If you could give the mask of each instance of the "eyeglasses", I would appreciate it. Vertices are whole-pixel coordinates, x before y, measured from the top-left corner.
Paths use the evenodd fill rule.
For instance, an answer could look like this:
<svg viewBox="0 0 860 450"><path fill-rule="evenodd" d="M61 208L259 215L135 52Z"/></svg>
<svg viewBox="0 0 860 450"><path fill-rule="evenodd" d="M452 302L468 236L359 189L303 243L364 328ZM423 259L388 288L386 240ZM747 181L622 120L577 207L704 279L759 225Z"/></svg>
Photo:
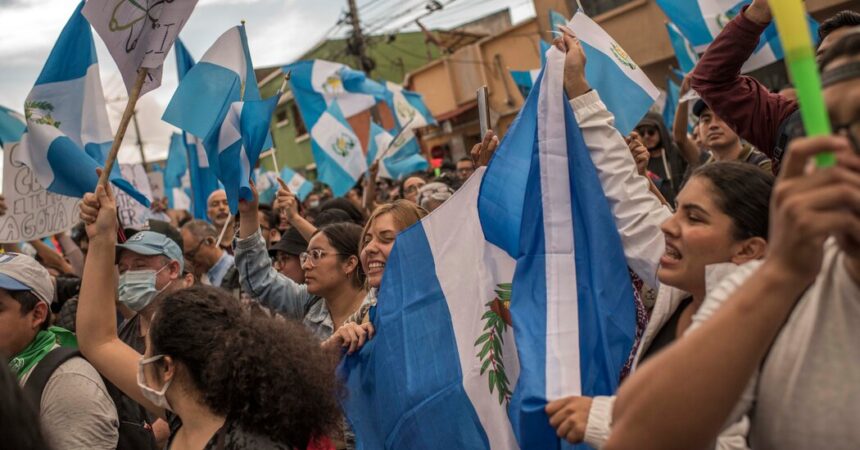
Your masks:
<svg viewBox="0 0 860 450"><path fill-rule="evenodd" d="M852 145L855 153L860 154L860 120L856 120L853 122L834 126L834 134L841 135L848 138Z"/></svg>
<svg viewBox="0 0 860 450"><path fill-rule="evenodd" d="M641 128L636 128L636 132L641 135L644 136L658 135L659 133L657 129L653 127L639 127Z"/></svg>
<svg viewBox="0 0 860 450"><path fill-rule="evenodd" d="M320 261L324 257L329 255L348 256L348 255L340 253L328 253L323 250L319 249L314 249L307 252L301 253L299 257L301 265L305 265L306 263L310 262L312 266L316 266Z"/></svg>
<svg viewBox="0 0 860 450"><path fill-rule="evenodd" d="M196 255L199 251L201 246L206 242L206 239L203 239L192 249L190 251L184 252L184 255L186 259L193 260L195 259Z"/></svg>
<svg viewBox="0 0 860 450"><path fill-rule="evenodd" d="M413 185L405 188L404 191L405 193L410 194L418 192L419 189L425 185L423 184L419 184L421 185Z"/></svg>
<svg viewBox="0 0 860 450"><path fill-rule="evenodd" d="M295 257L294 256L288 254L282 253L273 258L273 264L280 265L278 266L283 266L287 264L291 258Z"/></svg>

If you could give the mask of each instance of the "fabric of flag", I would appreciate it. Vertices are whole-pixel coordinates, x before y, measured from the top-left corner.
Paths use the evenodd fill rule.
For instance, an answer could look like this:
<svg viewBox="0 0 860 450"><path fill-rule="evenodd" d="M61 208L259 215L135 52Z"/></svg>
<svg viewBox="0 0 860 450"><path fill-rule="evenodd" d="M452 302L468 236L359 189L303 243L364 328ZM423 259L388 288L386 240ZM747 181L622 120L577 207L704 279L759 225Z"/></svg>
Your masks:
<svg viewBox="0 0 860 450"><path fill-rule="evenodd" d="M168 200L168 206L174 209L174 197L175 191L183 191L183 179L186 175L188 170L188 158L187 149L182 134L174 132L171 136L168 154L164 169L164 187L165 195Z"/></svg>
<svg viewBox="0 0 860 450"><path fill-rule="evenodd" d="M281 179L285 181L291 191L300 201L304 201L313 190L313 184L302 176L302 175L288 167L285 167L281 170L280 175Z"/></svg>
<svg viewBox="0 0 860 450"><path fill-rule="evenodd" d="M414 151L419 147L414 136L409 137L405 134L398 135L396 143L394 137L382 127L371 121L367 157L368 166L381 159L379 166L378 176L395 180L400 180L416 172L426 171L429 167L427 160L419 151Z"/></svg>
<svg viewBox="0 0 860 450"><path fill-rule="evenodd" d="M335 197L344 196L357 182L368 168L361 143L344 116L339 105L339 101L332 101L328 108L316 122L311 129L312 151L317 167L318 179L330 187Z"/></svg>
<svg viewBox="0 0 860 450"><path fill-rule="evenodd" d="M564 54L550 49L547 66L487 169L480 167L461 189L430 216L399 234L387 264L376 308L370 311L376 334L358 353L347 357L341 368L350 394L343 405L361 448L475 449L558 448L563 446L544 411L547 401L571 395L605 395L613 393L633 342L635 319L632 285L611 211L563 90Z"/></svg>
<svg viewBox="0 0 860 450"><path fill-rule="evenodd" d="M207 201L210 194L219 188L219 184L214 169L210 168L209 159L203 146L199 139L183 130L182 134L186 149L188 164L188 172L191 188L187 190L190 194L191 212L195 219L208 220L207 207ZM194 59L181 40L177 38L174 45L175 49L178 77L180 83L195 64Z"/></svg>
<svg viewBox="0 0 860 450"><path fill-rule="evenodd" d="M278 176L277 172L269 170L263 171L260 167L254 170L254 179L256 190L257 188L259 203L262 204L267 204L271 205L276 195L279 185L277 180Z"/></svg>
<svg viewBox="0 0 860 450"><path fill-rule="evenodd" d="M186 23L198 0L166 1L149 1L87 0L83 13L102 39L120 71L128 92L132 91L140 68L148 68L148 73L140 92L143 95L160 86L164 61L178 35Z"/></svg>
<svg viewBox="0 0 860 450"><path fill-rule="evenodd" d="M272 114L277 105L280 94L264 100L249 100L233 103L220 129L218 143L219 180L223 183L231 213L236 216L240 199L253 200L253 195L249 181L268 137Z"/></svg>
<svg viewBox="0 0 860 450"><path fill-rule="evenodd" d="M624 135L630 133L659 97L659 91L641 69L612 37L584 13L580 11L576 13L568 24L581 43L588 62L585 68L586 78L590 86L600 93L602 99L609 110L616 117L616 128Z"/></svg>
<svg viewBox="0 0 860 450"><path fill-rule="evenodd" d="M686 74L692 71L698 61L698 56L695 50L690 43L678 29L675 24L668 22L666 25L670 40L672 46L681 70Z"/></svg>
<svg viewBox="0 0 860 450"><path fill-rule="evenodd" d="M25 103L25 114L27 129L13 158L17 162L27 165L39 181L48 191L72 197L81 197L88 192L94 192L98 179L95 168L102 166L114 140L107 114L93 38L89 23L81 13L84 4L80 3L62 31ZM110 177L111 182L142 204L149 206L150 201L121 176L118 164L114 164Z"/></svg>
<svg viewBox="0 0 860 450"><path fill-rule="evenodd" d="M636 321L632 284L614 218L563 88L564 54L553 47L547 52L548 61L540 80L491 163L484 179L479 202L479 214L487 240L497 245L517 260L510 308L521 369L509 410L513 428L521 448L559 448L561 444L544 411L546 402L573 395L610 395L617 389L620 373L633 345Z"/></svg>
<svg viewBox="0 0 860 450"><path fill-rule="evenodd" d="M707 47L729 22L740 13L742 8L751 2L746 0L656 0L658 4L670 21L674 23L698 53L703 53ZM742 69L743 73L753 71L784 58L784 53L774 24L772 23L765 30L755 52L745 64ZM808 16L813 42L818 43L818 23Z"/></svg>
<svg viewBox="0 0 860 450"><path fill-rule="evenodd" d="M385 101L389 94L388 90L381 84L367 78L364 73L350 68L342 64L323 60L308 60L284 66L282 70L291 74L289 83L303 119L308 128L312 128L324 113L333 100L337 99L344 116L351 117L372 107L379 101Z"/></svg>
<svg viewBox="0 0 860 450"><path fill-rule="evenodd" d="M673 129L674 121L679 99L680 86L670 78L667 78L667 84L666 97L662 115L663 117L664 123L669 130Z"/></svg>
<svg viewBox="0 0 860 450"><path fill-rule="evenodd" d="M10 109L0 105L0 147L5 144L19 141L26 128L24 116Z"/></svg>

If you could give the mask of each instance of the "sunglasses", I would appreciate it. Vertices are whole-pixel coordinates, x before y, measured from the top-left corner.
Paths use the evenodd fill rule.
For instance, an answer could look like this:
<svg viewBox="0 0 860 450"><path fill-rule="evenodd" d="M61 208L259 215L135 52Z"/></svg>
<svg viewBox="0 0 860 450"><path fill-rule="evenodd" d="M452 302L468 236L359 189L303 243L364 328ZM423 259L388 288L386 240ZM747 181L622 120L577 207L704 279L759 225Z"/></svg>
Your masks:
<svg viewBox="0 0 860 450"><path fill-rule="evenodd" d="M642 127L640 128L636 128L636 132L642 136L654 136L659 134L659 132L656 128L652 127Z"/></svg>

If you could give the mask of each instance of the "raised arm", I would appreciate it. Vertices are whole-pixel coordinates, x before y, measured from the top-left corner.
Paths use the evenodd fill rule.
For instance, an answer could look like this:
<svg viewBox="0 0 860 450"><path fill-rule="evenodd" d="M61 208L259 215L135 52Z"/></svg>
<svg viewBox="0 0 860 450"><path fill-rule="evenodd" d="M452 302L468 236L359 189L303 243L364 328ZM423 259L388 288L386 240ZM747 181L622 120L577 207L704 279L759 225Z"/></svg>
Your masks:
<svg viewBox="0 0 860 450"><path fill-rule="evenodd" d="M118 290L115 261L117 225L116 203L108 183L107 191L103 185L98 186L95 193L86 194L81 204L80 216L85 223L90 242L80 292L76 319L77 336L80 350L98 372L123 392L157 416L164 418L164 411L146 400L137 384L137 369L141 355L118 338L117 334L115 300Z"/></svg>
<svg viewBox="0 0 860 450"><path fill-rule="evenodd" d="M259 229L258 214L258 193L252 184L253 200L241 200L239 205L240 219L239 239L234 243L235 258L234 262L239 274L242 290L267 307L297 320L302 320L313 298L307 291L307 287L296 283L276 270L273 266Z"/></svg>
<svg viewBox="0 0 860 450"><path fill-rule="evenodd" d="M766 0L755 0L730 22L710 45L692 73L692 87L718 116L724 120L742 137L768 156L772 156L780 124L798 109L797 102L772 92L754 78L740 75L741 68L757 47L761 35L772 19Z"/></svg>
<svg viewBox="0 0 860 450"><path fill-rule="evenodd" d="M689 111L689 101L679 101L673 123L673 139L680 150L682 156L689 166L693 169L700 165L700 151L696 144L690 139L687 132ZM678 97L683 97L691 88L691 75L689 74L684 77Z"/></svg>
<svg viewBox="0 0 860 450"><path fill-rule="evenodd" d="M665 244L660 225L671 216L671 211L661 203L649 190L649 180L638 173L636 164L627 143L614 126L614 117L602 102L597 92L590 88L584 76L585 56L578 41L568 29L563 41L556 39L556 45L567 54L565 65L565 90L572 99L570 103L597 171L605 194L610 204L623 245L628 264L650 287L658 287L656 274L660 258L664 252Z"/></svg>
<svg viewBox="0 0 860 450"><path fill-rule="evenodd" d="M618 393L613 416L613 431L606 448L622 449L703 448L715 438L797 302L819 274L824 257L825 242L831 235L860 239L860 217L856 212L860 207L860 158L851 154L850 146L844 138L797 139L793 142L772 198L768 258L728 299L712 318L642 365L622 386ZM840 153L840 166L804 175L804 169L813 155L830 150Z"/></svg>

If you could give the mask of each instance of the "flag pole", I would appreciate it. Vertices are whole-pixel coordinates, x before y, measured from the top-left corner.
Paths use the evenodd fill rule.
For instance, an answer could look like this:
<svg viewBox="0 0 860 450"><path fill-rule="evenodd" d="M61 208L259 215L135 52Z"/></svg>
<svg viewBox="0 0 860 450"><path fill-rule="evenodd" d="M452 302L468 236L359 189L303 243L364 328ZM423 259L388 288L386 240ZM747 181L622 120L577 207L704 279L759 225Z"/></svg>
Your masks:
<svg viewBox="0 0 860 450"><path fill-rule="evenodd" d="M103 171L99 179L99 184L105 185L109 179L109 175L112 169L118 154L119 149L131 119L134 113L136 104L139 98L141 89L149 72L147 68L140 68L137 79L130 93L129 98L110 151L106 158Z"/></svg>
<svg viewBox="0 0 860 450"><path fill-rule="evenodd" d="M218 239L216 245L216 247L220 247L221 244L227 229L233 219L233 218L232 214L230 214L221 231Z"/></svg>
<svg viewBox="0 0 860 450"><path fill-rule="evenodd" d="M278 91L277 95L282 95L285 90L291 74L291 71L288 71L284 76L283 82ZM276 173L280 174L280 169L276 157L276 149L272 147L271 152L271 157L274 165L274 169Z"/></svg>

